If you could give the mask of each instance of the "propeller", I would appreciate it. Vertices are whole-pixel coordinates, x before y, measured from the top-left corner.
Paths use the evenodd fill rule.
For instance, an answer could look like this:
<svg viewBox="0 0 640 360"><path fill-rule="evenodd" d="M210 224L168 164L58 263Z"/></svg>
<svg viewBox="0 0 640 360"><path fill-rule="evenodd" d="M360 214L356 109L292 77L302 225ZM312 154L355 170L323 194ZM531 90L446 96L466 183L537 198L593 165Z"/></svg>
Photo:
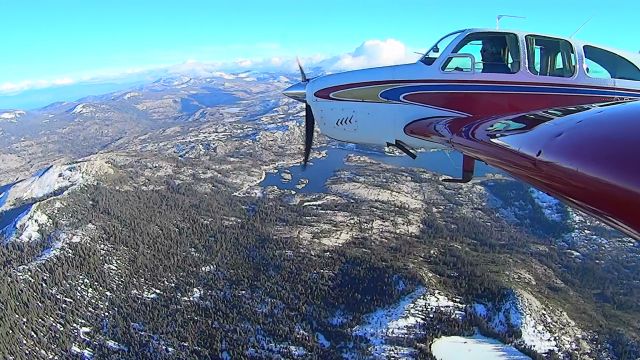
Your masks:
<svg viewBox="0 0 640 360"><path fill-rule="evenodd" d="M301 76L301 79L303 83L308 81L308 80L302 66L300 61L298 57L296 57L297 62Z"/></svg>
<svg viewBox="0 0 640 360"><path fill-rule="evenodd" d="M305 169L308 162L312 146L315 126L315 119L311 107L306 100L306 87L309 81L300 62L299 58L296 58L301 77L301 82L293 85L283 91L283 94L291 98L305 103L305 142L304 146L303 169Z"/></svg>
<svg viewBox="0 0 640 360"><path fill-rule="evenodd" d="M304 148L303 169L305 169L308 162L313 141L314 132L315 124L315 119L310 105L305 102L305 141Z"/></svg>

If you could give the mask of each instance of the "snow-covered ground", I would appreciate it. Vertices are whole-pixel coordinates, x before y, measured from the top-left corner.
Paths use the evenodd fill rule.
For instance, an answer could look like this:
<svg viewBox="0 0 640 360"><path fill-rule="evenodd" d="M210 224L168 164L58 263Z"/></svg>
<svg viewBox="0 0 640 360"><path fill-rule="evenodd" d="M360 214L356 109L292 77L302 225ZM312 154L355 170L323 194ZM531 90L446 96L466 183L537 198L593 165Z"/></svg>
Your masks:
<svg viewBox="0 0 640 360"><path fill-rule="evenodd" d="M2 187L4 195L1 195L0 212L13 208L18 204L33 203L33 200L41 200L59 195L63 192L79 185L90 183L95 183L97 178L101 176L113 173L113 168L105 161L98 157L75 164L69 164L53 165L42 169L36 172L32 177L22 180L11 185Z"/></svg>
<svg viewBox="0 0 640 360"><path fill-rule="evenodd" d="M451 299L439 292L420 287L392 306L379 309L365 317L363 323L352 330L353 336L365 338L372 356L377 359L396 358L409 358L416 355L416 349L402 345L403 341L421 335L424 324L430 321L431 314L437 310L449 313L452 317L463 318L465 306L457 299ZM472 304L470 309L486 319L488 324L497 331L504 333L511 329L520 329L522 336L518 343L528 346L542 354L572 346L568 343L560 345L549 330L551 326L555 330L559 323L556 315L546 311L544 306L530 294L517 289L505 302L496 305ZM529 359L514 348L494 340L477 335L472 337L446 337L439 339L433 351L436 357L443 359ZM345 352L344 358L358 358L357 353ZM470 351L477 351L479 355L471 357L462 355L464 350L468 356ZM569 318L563 326L571 326ZM436 353L436 348L441 349L440 356Z"/></svg>
<svg viewBox="0 0 640 360"><path fill-rule="evenodd" d="M70 351L73 355L74 354L82 359L93 359L93 350L89 348L84 349L75 344L71 347Z"/></svg>
<svg viewBox="0 0 640 360"><path fill-rule="evenodd" d="M14 111L4 112L0 113L0 122L4 121L13 122L14 122L19 118L25 115L26 114L25 112L20 110L18 110Z"/></svg>
<svg viewBox="0 0 640 360"><path fill-rule="evenodd" d="M6 200L0 209L0 212L11 207L16 203L27 200L40 198L54 194L55 192L81 183L83 179L83 175L80 167L75 165L54 165L44 171L40 171L32 177L17 183L11 187L6 196Z"/></svg>
<svg viewBox="0 0 640 360"><path fill-rule="evenodd" d="M562 221L562 216L560 212L562 204L555 198L550 196L545 193L533 188L530 188L529 191L531 195L534 200L542 209L544 213L550 220L557 221Z"/></svg>
<svg viewBox="0 0 640 360"><path fill-rule="evenodd" d="M558 349L557 343L547 328L547 324L553 323L551 317L546 313L543 305L531 295L523 291L517 291L495 310L488 313L485 305L475 303L473 308L477 314L486 318L491 313L491 318L487 319L490 326L499 332L507 332L509 328L515 328L520 330L522 334L520 341L529 346L539 353L546 353L552 350L557 351Z"/></svg>
<svg viewBox="0 0 640 360"><path fill-rule="evenodd" d="M51 220L47 216L47 215L40 211L34 205L26 215L17 221L16 228L20 233L16 240L22 242L29 242L41 240L40 230L45 227L51 225Z"/></svg>
<svg viewBox="0 0 640 360"><path fill-rule="evenodd" d="M430 313L437 309L450 312L452 317L462 317L464 305L449 299L438 291L431 292L422 286L410 294L406 296L396 305L378 310L365 317L365 323L358 326L353 330L353 335L364 337L368 340L372 354L376 358L399 357L406 357L414 355L417 350L400 346L387 344L392 337L406 337L420 334L420 325L428 321ZM344 355L350 358L350 353Z"/></svg>
<svg viewBox="0 0 640 360"><path fill-rule="evenodd" d="M479 360L525 360L529 360L530 358L509 345L503 344L496 340L479 335L469 337L449 336L436 339L433 343L431 347L432 354L439 360L466 360L470 359Z"/></svg>

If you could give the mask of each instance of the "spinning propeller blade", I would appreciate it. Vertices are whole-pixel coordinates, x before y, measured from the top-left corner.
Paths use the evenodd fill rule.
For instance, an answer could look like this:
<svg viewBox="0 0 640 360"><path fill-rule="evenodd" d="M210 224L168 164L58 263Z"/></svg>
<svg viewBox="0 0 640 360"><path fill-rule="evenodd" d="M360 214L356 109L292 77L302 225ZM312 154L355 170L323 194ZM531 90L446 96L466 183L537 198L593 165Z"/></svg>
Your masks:
<svg viewBox="0 0 640 360"><path fill-rule="evenodd" d="M303 165L303 169L305 168L308 162L313 140L315 124L315 119L310 105L305 104L305 137L304 152Z"/></svg>
<svg viewBox="0 0 640 360"><path fill-rule="evenodd" d="M299 58L296 58L301 77L301 82L293 85L283 91L283 94L291 98L305 103L305 141L304 146L303 169L306 168L309 158L313 141L315 123L315 119L311 107L306 100L306 87L309 81L300 62Z"/></svg>

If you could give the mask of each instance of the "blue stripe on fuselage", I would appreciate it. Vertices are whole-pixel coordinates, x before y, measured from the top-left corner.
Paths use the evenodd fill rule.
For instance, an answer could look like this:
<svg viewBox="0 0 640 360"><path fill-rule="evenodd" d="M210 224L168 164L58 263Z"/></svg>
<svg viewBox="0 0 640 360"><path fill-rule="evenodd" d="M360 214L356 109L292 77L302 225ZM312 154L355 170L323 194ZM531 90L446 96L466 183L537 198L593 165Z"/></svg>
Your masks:
<svg viewBox="0 0 640 360"><path fill-rule="evenodd" d="M485 92L508 93L545 94L556 94L596 96L619 97L640 97L640 93L611 90L606 90L583 88L557 87L541 86L534 86L482 84L427 84L421 85L402 86L386 90L380 93L380 97L387 100L396 101L402 101L401 97L409 93L428 92Z"/></svg>

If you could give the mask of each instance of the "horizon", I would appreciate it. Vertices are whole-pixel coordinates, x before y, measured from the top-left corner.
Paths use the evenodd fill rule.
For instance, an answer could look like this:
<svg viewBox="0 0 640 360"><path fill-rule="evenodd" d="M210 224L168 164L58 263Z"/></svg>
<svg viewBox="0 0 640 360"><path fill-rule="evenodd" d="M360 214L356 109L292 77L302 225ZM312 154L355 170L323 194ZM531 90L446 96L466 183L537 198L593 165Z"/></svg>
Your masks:
<svg viewBox="0 0 640 360"><path fill-rule="evenodd" d="M339 9L324 15L312 5L285 0L267 4L250 1L242 13L231 3L215 4L197 0L178 5L163 3L153 6L142 3L131 4L120 0L105 4L85 4L78 0L67 0L54 4L39 4L37 13L25 3L1 4L5 14L12 14L3 24L12 31L3 44L7 55L0 62L0 109L33 109L58 101L71 101L86 96L126 89L130 85L153 80L169 74L188 74L198 67L213 71L239 72L247 70L289 72L297 71L295 59L298 55L307 67L317 66L328 71L336 71L412 62L444 34L462 28L494 28L497 14L524 15L525 19L502 18L500 28L547 33L567 37L580 28L575 38L636 53L640 48L636 38L627 29L640 9L640 4L629 0L621 2L614 8L600 4L586 8L582 2L571 1L560 4L549 0L530 10L526 4L494 1L482 7L465 7L454 14L444 6L436 7L423 1L406 1L393 7L379 0L375 0L365 7L331 0L322 6L327 9Z"/></svg>

